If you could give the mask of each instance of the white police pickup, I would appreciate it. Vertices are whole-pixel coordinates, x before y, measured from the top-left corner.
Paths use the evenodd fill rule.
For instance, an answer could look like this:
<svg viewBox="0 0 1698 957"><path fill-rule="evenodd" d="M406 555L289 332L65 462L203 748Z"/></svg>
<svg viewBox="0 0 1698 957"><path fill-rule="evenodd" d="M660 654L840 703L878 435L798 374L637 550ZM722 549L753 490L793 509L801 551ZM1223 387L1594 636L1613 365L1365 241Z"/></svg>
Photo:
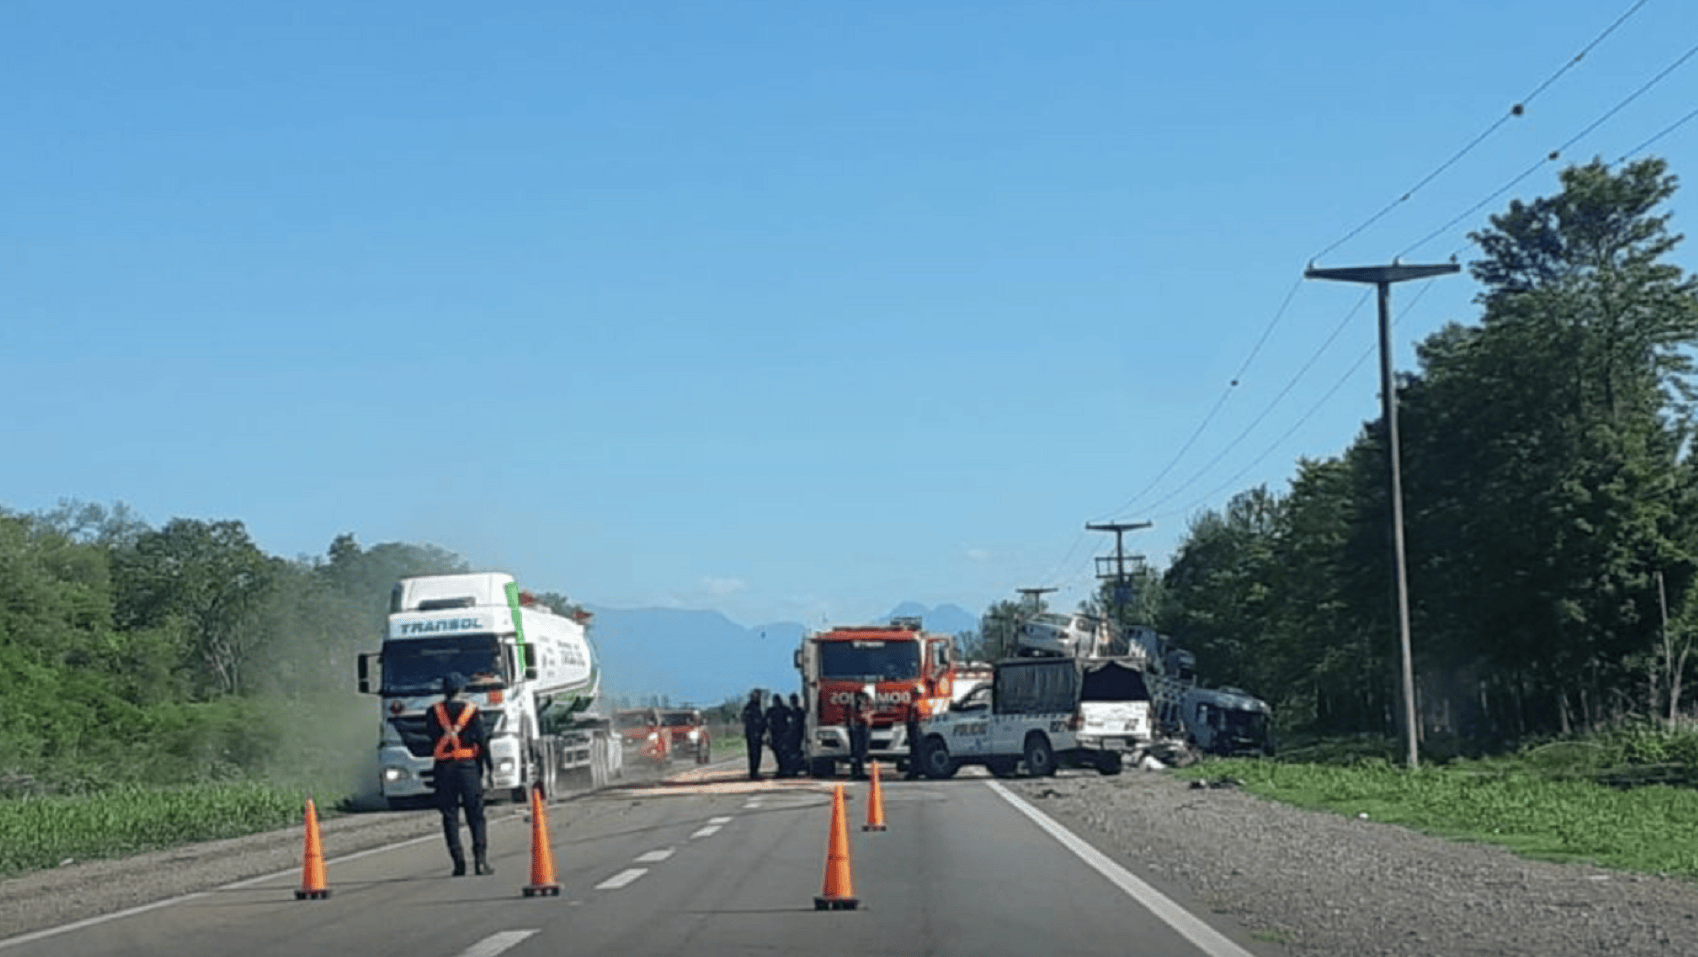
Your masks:
<svg viewBox="0 0 1698 957"><path fill-rule="evenodd" d="M1141 664L1123 659L1015 658L997 663L991 683L975 689L947 710L922 722L921 770L933 779L949 778L964 764L980 764L999 777L1013 776L1023 766L1029 776L1047 776L1061 766L1091 767L1106 775L1118 773L1129 756L1134 762L1151 742L1152 725L1149 695L1142 677Z"/></svg>

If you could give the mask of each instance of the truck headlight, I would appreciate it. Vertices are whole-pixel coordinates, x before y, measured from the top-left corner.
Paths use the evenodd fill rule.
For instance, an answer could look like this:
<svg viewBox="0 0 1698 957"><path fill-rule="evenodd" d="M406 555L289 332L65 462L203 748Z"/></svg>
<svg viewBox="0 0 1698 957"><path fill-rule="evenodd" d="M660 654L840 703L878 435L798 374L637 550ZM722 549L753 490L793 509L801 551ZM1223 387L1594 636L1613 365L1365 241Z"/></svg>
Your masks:
<svg viewBox="0 0 1698 957"><path fill-rule="evenodd" d="M687 734L687 739L693 742L699 740L700 734L699 730L691 729Z"/></svg>
<svg viewBox="0 0 1698 957"><path fill-rule="evenodd" d="M653 742L658 741L659 737L657 732L650 732L647 736L646 740Z"/></svg>
<svg viewBox="0 0 1698 957"><path fill-rule="evenodd" d="M496 763L496 773L505 775L513 772L517 766L514 758L503 758Z"/></svg>
<svg viewBox="0 0 1698 957"><path fill-rule="evenodd" d="M385 783L394 783L406 779L411 776L406 769L399 767L384 767L382 770L382 778Z"/></svg>

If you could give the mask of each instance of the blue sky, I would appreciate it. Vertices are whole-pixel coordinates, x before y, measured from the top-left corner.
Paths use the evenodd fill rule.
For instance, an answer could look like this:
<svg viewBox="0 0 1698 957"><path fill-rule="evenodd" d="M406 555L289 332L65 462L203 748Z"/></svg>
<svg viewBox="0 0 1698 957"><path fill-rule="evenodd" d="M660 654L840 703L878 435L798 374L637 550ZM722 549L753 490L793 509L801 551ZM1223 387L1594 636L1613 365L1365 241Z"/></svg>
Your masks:
<svg viewBox="0 0 1698 957"><path fill-rule="evenodd" d="M334 536L432 543L596 605L716 608L743 622L869 620L905 599L980 609L1024 586L1055 585L1067 607L1086 595L1108 536L1081 530L1086 521L1155 521L1128 544L1164 562L1193 515L1256 483L1284 490L1298 458L1336 456L1378 410L1372 305L1357 287L1297 281L1313 255L1329 266L1471 257L1466 235L1514 198L1550 194L1565 162L1629 155L1697 107L1698 62L1683 63L1550 162L1540 163L1698 44L1698 18L1684 1L1648 0L1548 87L1539 87L1635 4L1514 0L1498 3L647 3L11 2L0 17L0 397L7 463L0 470L0 508L34 512L66 499L127 504L156 526L175 516L242 519L263 549L286 556L321 554ZM1467 274L1396 289L1398 365L1442 322L1476 318ZM1698 176L1698 120L1652 143L1677 175ZM1528 107L1403 201L1394 202L1538 88ZM1692 230L1690 191L1675 197L1675 229ZM1511 191L1447 226L1530 168ZM1334 243L1392 203L1391 211L1334 249Z"/></svg>

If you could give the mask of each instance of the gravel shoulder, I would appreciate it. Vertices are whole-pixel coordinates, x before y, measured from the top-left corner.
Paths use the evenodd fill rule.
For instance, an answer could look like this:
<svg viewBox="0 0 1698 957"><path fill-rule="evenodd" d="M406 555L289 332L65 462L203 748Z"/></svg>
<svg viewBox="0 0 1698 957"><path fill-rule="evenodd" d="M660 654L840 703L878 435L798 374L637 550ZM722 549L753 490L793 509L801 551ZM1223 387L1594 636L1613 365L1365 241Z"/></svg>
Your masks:
<svg viewBox="0 0 1698 957"><path fill-rule="evenodd" d="M1438 955L1663 957L1698 953L1698 886L1670 879L1610 871L1595 867L1524 860L1499 847L1453 842L1374 821L1298 809L1230 788L1193 788L1162 773L1131 772L1115 777L1082 774L1003 783L1121 863L1178 888L1266 940L1283 942L1287 954L1341 957ZM1670 835L1671 840L1698 841L1698 835Z"/></svg>
<svg viewBox="0 0 1698 957"><path fill-rule="evenodd" d="M1291 808L1230 788L1197 789L1160 773L1130 772L1113 778L1084 773L1002 783L1109 855L1208 912L1225 915L1283 952L1300 957L1395 957L1437 955L1664 957L1698 953L1698 887L1670 879L1520 859L1497 847L1455 843L1377 822ZM300 867L303 837L299 827L111 860L81 862L0 882L0 929L11 936ZM439 832L437 814L427 811L344 815L320 823L327 858ZM521 806L493 806L491 817L525 813ZM1670 836L1698 843L1698 835Z"/></svg>

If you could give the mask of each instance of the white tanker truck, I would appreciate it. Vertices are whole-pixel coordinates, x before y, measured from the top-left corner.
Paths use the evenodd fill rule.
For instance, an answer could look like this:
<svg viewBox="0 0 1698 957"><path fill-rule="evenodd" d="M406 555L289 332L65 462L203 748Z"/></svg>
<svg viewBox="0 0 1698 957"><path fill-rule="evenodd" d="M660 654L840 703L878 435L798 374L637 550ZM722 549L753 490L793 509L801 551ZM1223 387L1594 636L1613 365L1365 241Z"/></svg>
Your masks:
<svg viewBox="0 0 1698 957"><path fill-rule="evenodd" d="M382 651L358 656L359 691L380 696L378 771L382 795L393 808L428 803L433 792L432 742L425 733L425 711L441 698L441 678L455 671L470 679L462 696L477 705L490 741L494 788L522 802L534 784L554 794L563 772L573 773L598 787L620 771L621 751L613 742L607 717L597 712L600 674L583 622L557 614L520 590L512 575L490 572L405 578L394 585ZM374 688L373 665L380 674Z"/></svg>

